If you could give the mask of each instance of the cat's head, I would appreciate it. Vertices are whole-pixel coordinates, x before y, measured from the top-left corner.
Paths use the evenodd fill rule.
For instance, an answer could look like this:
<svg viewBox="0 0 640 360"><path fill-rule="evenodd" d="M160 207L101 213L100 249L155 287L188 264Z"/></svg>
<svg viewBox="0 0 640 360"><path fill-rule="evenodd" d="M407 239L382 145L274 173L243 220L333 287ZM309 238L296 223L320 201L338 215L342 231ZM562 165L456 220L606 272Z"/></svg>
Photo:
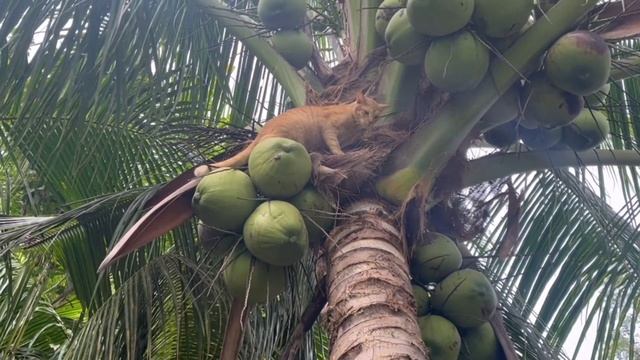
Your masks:
<svg viewBox="0 0 640 360"><path fill-rule="evenodd" d="M378 103L377 101L372 98L367 96L362 93L360 93L356 96L354 113L356 119L362 127L367 127L374 124L383 113L389 106L385 104Z"/></svg>

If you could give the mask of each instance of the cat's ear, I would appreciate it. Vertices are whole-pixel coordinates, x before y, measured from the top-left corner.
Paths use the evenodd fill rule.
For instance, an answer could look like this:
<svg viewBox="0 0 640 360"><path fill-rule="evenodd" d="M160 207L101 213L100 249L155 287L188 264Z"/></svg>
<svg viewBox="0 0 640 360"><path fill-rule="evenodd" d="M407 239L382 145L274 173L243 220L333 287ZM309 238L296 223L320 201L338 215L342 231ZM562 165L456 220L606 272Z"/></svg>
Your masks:
<svg viewBox="0 0 640 360"><path fill-rule="evenodd" d="M356 98L356 103L359 104L365 104L367 103L367 99L365 95L364 96L364 92L361 91L357 93Z"/></svg>

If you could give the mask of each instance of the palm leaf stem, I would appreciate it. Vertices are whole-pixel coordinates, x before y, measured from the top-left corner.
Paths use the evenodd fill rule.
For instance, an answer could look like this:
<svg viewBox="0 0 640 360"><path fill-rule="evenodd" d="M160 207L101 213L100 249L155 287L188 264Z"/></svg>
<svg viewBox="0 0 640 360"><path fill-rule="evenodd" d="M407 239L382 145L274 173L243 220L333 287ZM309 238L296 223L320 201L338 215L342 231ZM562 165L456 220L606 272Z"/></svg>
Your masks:
<svg viewBox="0 0 640 360"><path fill-rule="evenodd" d="M305 83L292 66L278 53L268 43L255 29L260 27L255 21L247 16L237 13L223 3L217 0L194 0L198 3L223 26L246 46L271 72L290 97L295 106L303 106L306 101L306 96Z"/></svg>
<svg viewBox="0 0 640 360"><path fill-rule="evenodd" d="M521 152L499 153L486 156L470 161L463 176L462 183L463 188L520 173L553 168L593 166L640 166L640 153L633 150L594 150L578 152L565 150L567 151L535 151Z"/></svg>

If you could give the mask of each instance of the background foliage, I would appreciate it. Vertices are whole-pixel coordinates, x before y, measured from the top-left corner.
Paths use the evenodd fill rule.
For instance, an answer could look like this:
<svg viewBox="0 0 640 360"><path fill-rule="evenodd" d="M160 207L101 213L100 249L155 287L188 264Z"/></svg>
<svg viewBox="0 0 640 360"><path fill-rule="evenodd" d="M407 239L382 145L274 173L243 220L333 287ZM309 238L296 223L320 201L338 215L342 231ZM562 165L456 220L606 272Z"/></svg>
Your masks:
<svg viewBox="0 0 640 360"><path fill-rule="evenodd" d="M288 107L281 88L261 63L199 6L187 0L4 0L0 5L0 236L0 357L35 358L170 358L217 358L229 303L219 283L221 261L197 244L194 223L188 223L117 264L102 276L94 272L109 247L142 212L142 205L162 184L188 168L218 154L248 138L255 125ZM503 181L465 191L468 200L485 203L487 232L470 243L480 262L498 285L517 348L533 359L553 355L578 358L578 353L560 354L560 349L577 325L583 338L596 329L591 358L604 359L637 352L635 326L640 308L640 268L637 223L639 207L637 169L621 167L566 171L547 171L515 177L511 180L522 197L520 243L507 259L494 256L510 224L504 221L508 196L495 196L506 189ZM277 356L313 291L314 271L309 258L290 280L292 289L275 304L268 304L253 313L244 348L246 358ZM640 118L640 80L633 78L614 84L607 108L614 133L604 147L636 150ZM339 44L343 25L336 1L311 1L314 38L324 58L333 65L343 57ZM319 326L306 338L305 358L323 358L327 355L328 337ZM617 43L618 56L634 55L638 46L636 40ZM253 17L255 2L235 1L228 5ZM614 209L608 204L613 197L624 204ZM267 36L265 29L256 28L257 34Z"/></svg>

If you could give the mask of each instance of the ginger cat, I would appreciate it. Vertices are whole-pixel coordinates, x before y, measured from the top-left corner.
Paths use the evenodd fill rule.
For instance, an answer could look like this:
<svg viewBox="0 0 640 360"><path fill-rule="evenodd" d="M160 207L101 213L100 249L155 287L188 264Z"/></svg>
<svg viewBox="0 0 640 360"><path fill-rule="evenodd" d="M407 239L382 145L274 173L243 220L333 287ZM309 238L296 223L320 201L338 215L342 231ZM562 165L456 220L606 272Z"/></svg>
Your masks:
<svg viewBox="0 0 640 360"><path fill-rule="evenodd" d="M387 105L378 103L373 99L362 94L358 94L355 101L336 105L318 106L306 106L292 109L277 116L266 123L257 137L243 150L231 158L210 165L217 168L226 167L236 168L247 164L250 153L259 142L269 137L284 137L298 142L304 145L308 152L329 151L333 154L343 154L342 146L347 146L356 142L364 131L373 125ZM195 170L197 176L204 175L209 170L203 167Z"/></svg>
<svg viewBox="0 0 640 360"><path fill-rule="evenodd" d="M387 106L379 103L360 93L354 102L327 106L306 106L290 110L274 118L266 124L256 139L241 152L227 160L209 165L202 165L179 176L166 185L146 203L151 209L127 231L101 263L99 270L102 271L117 259L150 242L160 235L188 220L193 213L190 202L194 190L202 177L208 174L211 167L239 167L245 165L253 148L263 139L271 137L283 137L300 142L311 152L329 151L334 154L343 154L342 146L351 145L360 139L360 135L372 125ZM323 171L335 173L338 171L321 166Z"/></svg>

